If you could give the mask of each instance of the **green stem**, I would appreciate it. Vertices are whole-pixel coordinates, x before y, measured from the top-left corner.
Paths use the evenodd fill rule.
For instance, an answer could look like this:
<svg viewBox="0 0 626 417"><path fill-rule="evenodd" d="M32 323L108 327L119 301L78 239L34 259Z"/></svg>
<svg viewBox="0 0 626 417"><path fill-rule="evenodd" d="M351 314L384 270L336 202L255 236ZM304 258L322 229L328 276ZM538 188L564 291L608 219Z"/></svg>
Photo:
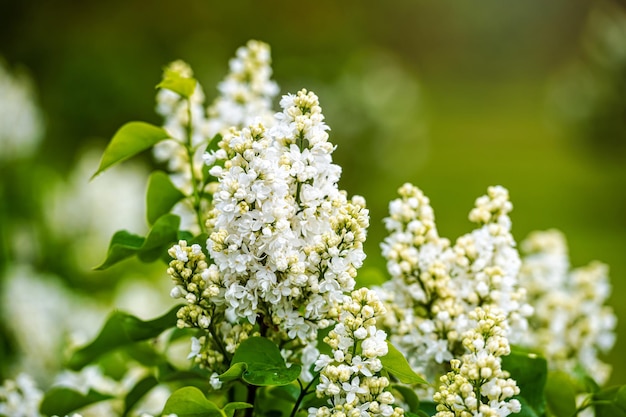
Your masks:
<svg viewBox="0 0 626 417"><path fill-rule="evenodd" d="M601 405L610 405L614 404L614 402L609 400L597 400L597 401L586 399L581 405L574 413L571 417L575 417L577 416L583 411L588 408L592 406Z"/></svg>
<svg viewBox="0 0 626 417"><path fill-rule="evenodd" d="M186 126L186 146L185 146L188 158L192 185L192 202L195 214L201 233L206 233L206 226L203 220L201 210L201 194L202 190L198 189L202 186L202 181L196 177L196 173L194 167L194 149L192 141L193 135L192 113L191 108L191 99L187 98L187 110L188 122Z"/></svg>
<svg viewBox="0 0 626 417"><path fill-rule="evenodd" d="M230 355L225 348L222 342L222 341L215 332L215 330L213 326L213 323L211 323L208 330L219 349L222 353L230 366L230 363L231 359Z"/></svg>
<svg viewBox="0 0 626 417"><path fill-rule="evenodd" d="M296 414L299 409L300 405L304 398L308 393L309 388L310 388L315 381L319 378L319 372L307 385L306 387L302 388L302 384L299 378L298 382L301 388L301 391L298 397L290 415L290 417L295 417Z"/></svg>
<svg viewBox="0 0 626 417"><path fill-rule="evenodd" d="M247 408L245 413L245 417L253 417L254 413L254 408L256 396L256 391L257 393L258 386L253 385L249 385L248 390L246 402L254 406L251 408Z"/></svg>

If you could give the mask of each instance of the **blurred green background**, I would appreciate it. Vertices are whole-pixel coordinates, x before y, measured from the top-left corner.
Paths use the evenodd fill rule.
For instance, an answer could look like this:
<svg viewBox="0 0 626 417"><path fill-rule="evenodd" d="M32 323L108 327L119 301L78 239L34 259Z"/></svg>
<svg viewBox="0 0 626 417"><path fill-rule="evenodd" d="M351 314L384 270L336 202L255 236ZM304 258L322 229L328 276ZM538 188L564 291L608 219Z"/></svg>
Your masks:
<svg viewBox="0 0 626 417"><path fill-rule="evenodd" d="M250 38L265 41L272 46L274 76L284 94L305 87L318 93L337 150L333 157L343 168L341 187L368 200L372 222L368 240L368 265L384 266L377 247L384 235L382 220L397 189L405 180L415 183L431 198L440 233L453 239L471 229L467 215L477 197L490 185L500 184L508 188L514 205L513 231L519 242L532 230L558 228L568 237L572 266L581 266L597 259L610 265L613 291L610 302L618 316L618 340L608 360L614 367L611 383L626 383L626 304L621 300L626 288L626 2L581 0L469 1L438 0L342 1L294 2L238 0L224 2L121 0L80 2L59 0L3 2L0 14L0 53L10 68L28 71L45 121L45 134L36 154L25 165L9 167L3 174L5 233L8 224L40 222L47 205L33 196L47 189L52 177L68 180L89 144L102 148L122 124L133 119L161 123L154 110L155 85L159 82L163 66L178 58L190 63L210 102L216 95L216 84L226 75L229 57ZM14 245L40 246L30 262L36 270L61 276L79 291L105 294L121 269L96 274L68 259L66 242L43 230L30 235L36 242L4 242L3 267L20 251ZM151 271L165 281L165 272Z"/></svg>

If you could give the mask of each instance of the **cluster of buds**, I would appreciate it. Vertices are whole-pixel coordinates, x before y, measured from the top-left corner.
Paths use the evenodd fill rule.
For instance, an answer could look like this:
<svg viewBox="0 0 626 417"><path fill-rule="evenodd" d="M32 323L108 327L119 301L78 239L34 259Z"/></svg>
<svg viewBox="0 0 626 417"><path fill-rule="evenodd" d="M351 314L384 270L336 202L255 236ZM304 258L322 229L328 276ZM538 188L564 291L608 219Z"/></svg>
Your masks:
<svg viewBox="0 0 626 417"><path fill-rule="evenodd" d="M463 335L462 345L468 350L460 359L454 359L450 361L451 371L440 378L441 385L433 397L437 405L437 417L504 416L519 412L521 408L520 401L511 398L521 392L515 381L509 377L508 373L501 368L501 357L510 354L510 348L506 333L506 319L504 314L495 308L478 308L468 315L473 327Z"/></svg>
<svg viewBox="0 0 626 417"><path fill-rule="evenodd" d="M353 417L370 416L401 417L405 414L402 408L394 407L395 399L392 393L386 389L391 385L389 379L381 374L382 366L380 358L388 353L386 333L376 327L377 320L385 313L384 306L373 291L362 288L352 292L350 296L345 296L339 308L337 324L323 340L332 348L332 355L322 354L316 362L315 370L320 372L320 380L316 388L316 393L319 398L328 398L328 405L309 409L309 417L338 417L342 416Z"/></svg>
<svg viewBox="0 0 626 417"><path fill-rule="evenodd" d="M389 310L384 323L390 334L390 339L407 357L413 368L434 380L448 369L451 360L461 357L467 350L463 343L463 336L470 328L470 316L476 307L496 308L504 314L507 322L507 338L521 340L527 328L527 318L533 310L525 301L525 290L517 283L521 263L511 232L511 222L508 214L512 208L506 189L502 187L490 187L487 194L477 199L475 208L470 213L470 220L480 225L477 229L458 238L454 245L438 235L432 209L426 196L413 185L405 184L399 190L400 198L390 202L390 216L384 221L390 233L381 246L392 279L378 289Z"/></svg>

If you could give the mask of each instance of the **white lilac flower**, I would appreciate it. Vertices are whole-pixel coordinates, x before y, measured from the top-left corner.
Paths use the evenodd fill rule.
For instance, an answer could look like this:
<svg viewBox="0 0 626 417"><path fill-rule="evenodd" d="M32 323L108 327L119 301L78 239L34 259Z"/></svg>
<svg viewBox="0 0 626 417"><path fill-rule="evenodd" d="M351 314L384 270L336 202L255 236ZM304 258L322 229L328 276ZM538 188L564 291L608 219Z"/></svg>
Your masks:
<svg viewBox="0 0 626 417"><path fill-rule="evenodd" d="M442 374L450 360L463 354L462 336L470 327L469 313L479 306L499 308L506 316L508 337L523 337L527 324L527 316L533 311L525 301L525 292L518 284L517 277L521 263L511 234L508 213L512 207L506 190L501 187L490 187L486 196L479 197L469 219L481 225L476 230L460 237L452 247L449 241L438 236L433 213L427 197L413 185L405 184L399 190L400 198L390 202L390 216L384 221L390 234L381 246L392 279L377 290L389 309L384 324L390 335L390 339L405 355L414 369L432 380Z"/></svg>
<svg viewBox="0 0 626 417"><path fill-rule="evenodd" d="M272 73L270 47L265 43L251 39L246 45L239 48L236 52L236 56L229 61L230 72L224 80L218 85L219 95L208 109L208 134L210 138L219 133L224 134L232 127L239 129L261 120L266 126L273 123L272 101L280 91L277 84L271 80Z"/></svg>
<svg viewBox="0 0 626 417"><path fill-rule="evenodd" d="M323 341L331 347L332 355L321 354L317 362L315 370L320 372L320 380L316 387L316 395L320 398L327 398L327 404L318 408L313 407L308 410L309 417L349 416L356 417L400 417L404 415L404 409L394 406L395 399L392 393L386 390L390 383L389 379L381 374L382 366L379 358L387 354L386 333L376 328L377 322L385 313L385 308L374 292L366 288L361 288L344 297L338 311L338 322ZM367 336L360 342L361 337L354 335L362 329L366 329Z"/></svg>
<svg viewBox="0 0 626 417"><path fill-rule="evenodd" d="M226 158L223 166L215 165L210 172L220 180L213 202L215 206L208 223L212 232L207 243L209 252L218 269L225 288L226 318L244 317L254 324L260 316L265 319L264 326L276 327L290 339L296 338L305 343L315 340L318 327L328 326L327 314L355 284L354 277L365 256L362 248L368 223L368 212L361 197L350 200L337 187L341 169L332 162L333 145L328 140L327 128L316 95L303 89L295 95L287 95L281 100L282 112L277 114L274 126L268 130L262 123L252 125L240 131L231 130L220 143L220 155Z"/></svg>
<svg viewBox="0 0 626 417"><path fill-rule="evenodd" d="M616 318L611 308L605 305L610 292L610 287L607 266L598 262L594 262L585 267L571 269L564 235L556 230L532 232L522 243L521 248L524 254L520 278L520 282L528 289L528 296L535 308L535 313L530 321L530 334L525 344L544 353L551 368L572 372L579 367L601 384L606 382L610 374L611 367L598 358L599 354L608 353L615 341Z"/></svg>
<svg viewBox="0 0 626 417"><path fill-rule="evenodd" d="M8 161L29 156L35 151L43 135L43 125L42 116L35 100L32 83L25 73L11 73L0 57L0 161Z"/></svg>
<svg viewBox="0 0 626 417"><path fill-rule="evenodd" d="M40 417L39 407L44 395L31 376L25 373L21 373L14 380L6 379L0 387L0 415L15 417Z"/></svg>
<svg viewBox="0 0 626 417"><path fill-rule="evenodd" d="M511 398L520 392L515 381L510 378L508 372L501 369L501 357L510 354L510 348L506 333L506 316L497 308L479 307L469 314L471 328L463 334L462 344L466 350L465 354L458 359L450 360L451 371L440 378L441 385L433 397L437 405L437 417L476 416L506 416L521 411L520 401Z"/></svg>
<svg viewBox="0 0 626 417"><path fill-rule="evenodd" d="M113 395L120 394L123 392L122 388L119 382L112 379L104 375L101 368L97 365L90 365L77 372L65 370L56 375L53 385L72 389L86 395L91 389L101 393Z"/></svg>
<svg viewBox="0 0 626 417"><path fill-rule="evenodd" d="M49 383L51 378L58 372L61 365L59 360L68 349L83 343L94 337L99 325L106 316L107 307L89 298L76 294L66 287L57 276L39 274L29 266L15 265L8 269L1 289L0 312L7 319L5 323L13 338L18 355L12 363L13 367L27 373L41 383ZM55 331L42 331L42 329L55 329Z"/></svg>
<svg viewBox="0 0 626 417"><path fill-rule="evenodd" d="M527 317L532 314L532 307L525 301L526 291L518 282L518 276L521 265L521 261L516 248L516 243L511 233L511 220L508 214L512 209L507 190L499 185L488 189L488 194L477 199L476 206L470 213L470 220L481 225L479 229L459 238L451 250L453 254L451 276L457 285L459 296L471 307L485 305L497 306L506 316L510 330L508 336L511 343L516 343L524 339L527 329Z"/></svg>
<svg viewBox="0 0 626 417"><path fill-rule="evenodd" d="M246 46L239 48L235 57L230 62L230 72L226 78L218 87L220 94L207 110L204 106L205 97L200 84L196 82L195 90L189 99L165 88L161 89L157 95L157 112L164 117L164 128L172 138L159 142L154 148L154 155L158 161L167 163L173 183L188 197L174 206L173 212L180 216L183 229L198 232L203 229L203 219L198 219L195 211L199 208L206 213L208 205L206 201L192 201L192 196L195 192L212 194L210 184L202 184L203 155L206 147L217 133L224 135L231 128L241 129L256 120L262 120L268 127L273 121L272 101L278 92L278 86L270 79L272 71L269 45L258 41L249 41ZM164 71L164 77L173 76L191 80L193 74L189 65L179 60L170 64Z"/></svg>

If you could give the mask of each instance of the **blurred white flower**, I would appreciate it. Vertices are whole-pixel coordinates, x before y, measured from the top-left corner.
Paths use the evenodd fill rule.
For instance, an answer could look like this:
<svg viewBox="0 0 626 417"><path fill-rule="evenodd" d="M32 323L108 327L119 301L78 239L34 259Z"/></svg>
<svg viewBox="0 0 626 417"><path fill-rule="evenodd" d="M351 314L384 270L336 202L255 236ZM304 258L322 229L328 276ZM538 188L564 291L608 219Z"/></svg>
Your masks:
<svg viewBox="0 0 626 417"><path fill-rule="evenodd" d="M32 376L39 382L48 382L60 370L62 358L68 348L77 346L94 337L107 313L107 307L88 297L78 295L65 286L58 277L38 273L28 266L15 265L8 270L0 293L3 297L0 307L2 314L6 319L5 324L16 341L18 356L12 366Z"/></svg>
<svg viewBox="0 0 626 417"><path fill-rule="evenodd" d="M571 269L565 236L557 230L532 232L522 243L521 247L524 254L520 278L520 283L527 288L529 299L535 308L535 312L530 321L530 336L524 340L524 344L543 353L547 357L550 368L571 372L580 367L599 384L605 383L609 378L611 367L600 359L599 355L608 353L614 344L617 319L612 309L605 304L610 294L610 286L607 266L598 262L593 262L587 266Z"/></svg>
<svg viewBox="0 0 626 417"><path fill-rule="evenodd" d="M41 417L39 410L39 406L45 394L38 388L36 383L30 375L22 372L13 380L9 379L4 381L3 385L0 385L0 415L14 417Z"/></svg>
<svg viewBox="0 0 626 417"><path fill-rule="evenodd" d="M89 181L99 162L101 151L93 147L83 152L76 166L70 173L66 180L60 179L42 191L44 195L43 200L47 202L44 208L44 216L47 226L53 235L69 242L67 255L73 257L79 266L85 271L90 270L104 259L111 237L116 231L124 229L137 234L145 234L147 229L145 217L145 189L148 175L147 168L140 164L131 162L111 168L105 175L101 175Z"/></svg>
<svg viewBox="0 0 626 417"><path fill-rule="evenodd" d="M23 72L11 73L0 57L0 161L20 158L30 156L35 150L42 138L44 130L42 116L35 99L32 83L28 76Z"/></svg>

